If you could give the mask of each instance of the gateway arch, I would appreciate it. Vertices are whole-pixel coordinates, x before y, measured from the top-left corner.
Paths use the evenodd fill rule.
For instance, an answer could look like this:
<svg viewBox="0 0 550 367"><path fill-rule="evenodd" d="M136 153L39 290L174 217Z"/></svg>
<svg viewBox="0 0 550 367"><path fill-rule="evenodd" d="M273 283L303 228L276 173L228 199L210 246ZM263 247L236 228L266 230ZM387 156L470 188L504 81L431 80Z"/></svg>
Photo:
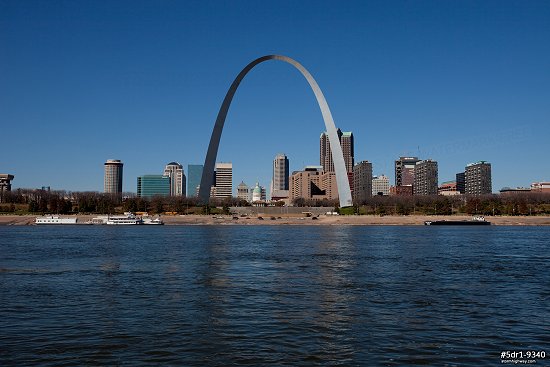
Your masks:
<svg viewBox="0 0 550 367"><path fill-rule="evenodd" d="M199 191L199 199L201 203L206 204L209 202L211 184L212 186L216 159L221 136L228 111L236 90L247 73L257 65L268 60L277 60L285 62L295 67L306 79L315 95L323 117L331 148L335 171L339 198L340 207L352 206L352 198L342 150L337 134L337 132L329 107L321 90L312 75L299 63L295 60L286 56L278 55L268 55L259 58L249 63L237 76L230 87L224 99L216 119L204 164Z"/></svg>

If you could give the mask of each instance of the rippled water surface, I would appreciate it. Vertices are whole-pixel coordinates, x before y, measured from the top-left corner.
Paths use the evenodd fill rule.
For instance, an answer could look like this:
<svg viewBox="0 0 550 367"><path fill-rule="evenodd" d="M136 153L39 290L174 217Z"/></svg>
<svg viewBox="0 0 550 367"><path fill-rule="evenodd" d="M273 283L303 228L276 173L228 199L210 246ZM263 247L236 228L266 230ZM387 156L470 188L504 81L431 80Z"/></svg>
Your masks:
<svg viewBox="0 0 550 367"><path fill-rule="evenodd" d="M498 365L502 350L550 350L550 227L515 227L453 228L435 227L207 226L120 227L94 226L28 227L0 227L0 365L140 365L165 364L196 366L259 365L457 365Z"/></svg>

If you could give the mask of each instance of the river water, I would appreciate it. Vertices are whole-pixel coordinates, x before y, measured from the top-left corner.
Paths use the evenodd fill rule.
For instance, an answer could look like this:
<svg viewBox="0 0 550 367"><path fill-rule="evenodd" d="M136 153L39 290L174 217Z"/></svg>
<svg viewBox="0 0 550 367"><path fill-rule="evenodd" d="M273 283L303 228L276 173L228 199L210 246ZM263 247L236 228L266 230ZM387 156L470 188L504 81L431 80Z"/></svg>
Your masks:
<svg viewBox="0 0 550 367"><path fill-rule="evenodd" d="M230 226L142 226L116 227L104 226L0 227L0 365L144 365L165 364L191 366L274 365L408 366L413 364L492 366L499 364L502 350L544 350L550 355L550 227L514 227L298 226Z"/></svg>

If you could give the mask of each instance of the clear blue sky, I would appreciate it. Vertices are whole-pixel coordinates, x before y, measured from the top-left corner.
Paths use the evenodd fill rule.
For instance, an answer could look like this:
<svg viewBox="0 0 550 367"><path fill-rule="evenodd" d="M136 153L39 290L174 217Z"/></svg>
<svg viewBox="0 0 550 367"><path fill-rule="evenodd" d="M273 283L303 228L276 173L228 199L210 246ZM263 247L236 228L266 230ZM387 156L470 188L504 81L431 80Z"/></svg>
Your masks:
<svg viewBox="0 0 550 367"><path fill-rule="evenodd" d="M533 181L550 180L550 1L272 1L0 1L0 172L15 174L14 187L80 190L103 190L103 162L109 158L124 160L124 191L136 191L136 176L161 172L165 164L174 160L184 164L202 164L219 106L234 77L252 59L267 54L283 54L296 59L312 72L325 94L338 128L355 133L355 161L372 160L375 174L388 174L393 181L393 162L399 155L414 155L439 161L439 182L450 180L471 161L486 160L493 164L493 191L505 186L527 186ZM275 61L259 65L245 78L231 106L217 159L234 163L234 186L240 182L270 184L272 159L279 151L288 154L292 171L309 164L318 164L319 136L324 129L321 114L304 78L289 65Z"/></svg>

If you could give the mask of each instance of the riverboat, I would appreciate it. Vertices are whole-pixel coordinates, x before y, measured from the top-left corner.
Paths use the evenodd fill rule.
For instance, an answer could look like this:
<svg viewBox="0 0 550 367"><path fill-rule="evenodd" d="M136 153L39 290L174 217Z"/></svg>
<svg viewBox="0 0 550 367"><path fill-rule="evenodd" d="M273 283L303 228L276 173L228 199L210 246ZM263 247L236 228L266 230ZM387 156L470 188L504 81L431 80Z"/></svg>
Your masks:
<svg viewBox="0 0 550 367"><path fill-rule="evenodd" d="M482 216L475 216L470 220L447 220L429 221L425 221L424 224L427 225L489 225L492 223L488 221Z"/></svg>
<svg viewBox="0 0 550 367"><path fill-rule="evenodd" d="M127 212L123 214L125 215L113 216L108 216L107 220L106 220L105 224L110 225L138 225L143 224L143 220L139 217L135 216L133 213Z"/></svg>
<svg viewBox="0 0 550 367"><path fill-rule="evenodd" d="M58 216L46 215L48 216L37 217L35 220L35 224L75 224L77 223L77 219L76 217L72 218L63 218Z"/></svg>

